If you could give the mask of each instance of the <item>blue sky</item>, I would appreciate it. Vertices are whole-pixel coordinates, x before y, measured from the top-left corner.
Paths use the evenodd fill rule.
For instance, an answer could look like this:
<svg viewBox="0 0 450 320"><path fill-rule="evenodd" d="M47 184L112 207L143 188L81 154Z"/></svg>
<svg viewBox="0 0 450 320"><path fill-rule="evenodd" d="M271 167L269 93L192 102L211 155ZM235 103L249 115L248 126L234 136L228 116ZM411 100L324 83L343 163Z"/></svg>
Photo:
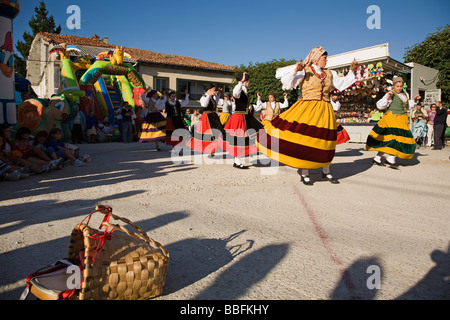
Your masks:
<svg viewBox="0 0 450 320"><path fill-rule="evenodd" d="M172 54L187 56L203 60L236 66L282 59L304 59L313 47L322 45L331 55L389 42L390 56L402 62L405 48L424 41L428 34L436 32L438 28L450 23L450 1L446 0L411 1L385 0L334 1L266 0L188 0L157 1L131 0L127 1L81 0L45 0L48 11L63 28L62 34L90 37L94 34L109 38L110 43L114 44ZM21 0L21 12L14 21L14 41L21 39L24 31L32 32L27 23L41 0ZM66 23L70 15L66 12L68 7L73 4L78 5L81 11L81 30L69 30ZM377 5L380 9L381 29L369 29L366 24L371 15L366 9L371 5Z"/></svg>

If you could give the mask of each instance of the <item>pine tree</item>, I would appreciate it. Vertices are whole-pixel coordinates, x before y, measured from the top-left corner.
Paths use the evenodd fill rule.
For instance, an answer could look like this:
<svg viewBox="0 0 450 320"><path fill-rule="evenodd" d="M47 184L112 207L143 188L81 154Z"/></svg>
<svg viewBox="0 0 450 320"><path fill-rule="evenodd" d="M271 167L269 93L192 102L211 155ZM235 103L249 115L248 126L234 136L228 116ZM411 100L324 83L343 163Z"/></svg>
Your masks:
<svg viewBox="0 0 450 320"><path fill-rule="evenodd" d="M26 77L26 61L28 57L32 42L35 36L40 32L46 32L58 34L61 32L61 26L56 27L55 21L53 17L49 13L43 0L41 0L40 4L35 9L35 16L32 17L28 23L31 29L31 35L29 32L25 31L23 35L23 41L17 41L16 48L19 54L21 55L15 54L14 59L15 74L20 77Z"/></svg>

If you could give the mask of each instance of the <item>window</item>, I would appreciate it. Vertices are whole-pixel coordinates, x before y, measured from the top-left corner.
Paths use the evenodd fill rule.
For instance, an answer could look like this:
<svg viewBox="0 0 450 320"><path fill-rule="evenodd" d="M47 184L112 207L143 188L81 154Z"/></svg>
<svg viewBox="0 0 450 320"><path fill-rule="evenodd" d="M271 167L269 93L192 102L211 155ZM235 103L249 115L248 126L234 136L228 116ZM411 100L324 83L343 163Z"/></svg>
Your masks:
<svg viewBox="0 0 450 320"><path fill-rule="evenodd" d="M199 100L204 93L204 89L206 85L212 82L204 81L196 81L192 80L178 79L177 82L177 99L185 99L185 90L188 89L190 96L189 95L190 100ZM222 88L223 93L230 92L231 88L228 84L219 83L215 83L217 89Z"/></svg>
<svg viewBox="0 0 450 320"><path fill-rule="evenodd" d="M160 78L158 77L154 79L154 86L155 90L160 91L158 92L163 93L164 90L169 88L168 83L169 85L169 79L167 78Z"/></svg>

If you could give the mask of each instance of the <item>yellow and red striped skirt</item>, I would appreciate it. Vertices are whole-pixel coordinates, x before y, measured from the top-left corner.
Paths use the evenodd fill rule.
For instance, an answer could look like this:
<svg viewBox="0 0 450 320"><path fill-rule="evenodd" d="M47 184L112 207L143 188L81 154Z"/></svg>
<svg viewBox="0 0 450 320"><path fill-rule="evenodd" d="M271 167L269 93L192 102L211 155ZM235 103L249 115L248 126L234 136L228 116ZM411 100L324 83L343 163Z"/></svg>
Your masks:
<svg viewBox="0 0 450 320"><path fill-rule="evenodd" d="M334 110L329 102L323 101L299 100L293 106L265 125L264 129L258 133L257 142L258 149L268 157L281 163L295 168L304 169L315 169L330 165L334 157L336 145L337 131L336 120Z"/></svg>

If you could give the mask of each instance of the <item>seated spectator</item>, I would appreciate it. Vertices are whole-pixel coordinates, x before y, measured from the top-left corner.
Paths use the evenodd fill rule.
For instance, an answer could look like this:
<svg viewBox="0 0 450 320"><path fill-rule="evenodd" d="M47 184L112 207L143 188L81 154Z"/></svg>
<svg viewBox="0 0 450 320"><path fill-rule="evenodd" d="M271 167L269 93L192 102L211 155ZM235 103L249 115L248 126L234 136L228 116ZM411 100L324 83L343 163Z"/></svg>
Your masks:
<svg viewBox="0 0 450 320"><path fill-rule="evenodd" d="M49 170L49 166L44 166L32 163L22 158L22 154L20 151L11 149L11 128L7 125L2 124L0 127L0 133L2 140L0 147L0 159L15 170L16 168L19 172L24 174L25 177L30 171L36 174L43 173Z"/></svg>
<svg viewBox="0 0 450 320"><path fill-rule="evenodd" d="M0 152L0 180L4 180L13 181L19 180L20 178L24 178L28 177L28 174L23 171L20 167L16 167L9 164L7 161L6 157L4 157ZM3 131L0 130L0 145L3 145L4 140L4 136Z"/></svg>
<svg viewBox="0 0 450 320"><path fill-rule="evenodd" d="M56 169L62 169L63 163L63 159L58 157L55 152L49 153L51 154L47 154L47 150L46 145L48 142L49 134L44 130L40 130L35 136L32 142L31 143L32 148L36 149L35 150L44 154L48 161L57 160L60 162L57 166Z"/></svg>
<svg viewBox="0 0 450 320"><path fill-rule="evenodd" d="M75 158L73 150L68 148L62 141L62 133L61 129L55 128L50 131L49 136L49 140L46 145L46 149L48 156L55 152L57 157L66 160L66 159L71 160L72 164L78 167L84 166L86 164L80 160Z"/></svg>
<svg viewBox="0 0 450 320"><path fill-rule="evenodd" d="M21 127L16 131L16 136L11 146L12 152L16 151L14 154L27 161L38 165L42 165L44 168L53 169L59 166L62 162L62 160L50 160L48 156L43 152L36 148L33 148L30 142L31 129L25 127Z"/></svg>

